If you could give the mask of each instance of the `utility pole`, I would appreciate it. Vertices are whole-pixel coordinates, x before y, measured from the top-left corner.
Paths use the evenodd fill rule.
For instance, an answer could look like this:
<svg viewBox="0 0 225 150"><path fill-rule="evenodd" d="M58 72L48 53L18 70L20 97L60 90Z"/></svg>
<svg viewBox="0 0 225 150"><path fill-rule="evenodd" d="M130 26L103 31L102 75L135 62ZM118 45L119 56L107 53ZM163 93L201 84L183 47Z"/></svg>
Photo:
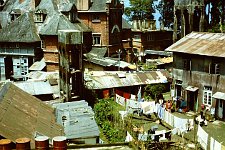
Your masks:
<svg viewBox="0 0 225 150"><path fill-rule="evenodd" d="M118 71L120 71L120 56L122 52L119 48L119 50L115 52L119 53L118 54L119 59L118 64Z"/></svg>

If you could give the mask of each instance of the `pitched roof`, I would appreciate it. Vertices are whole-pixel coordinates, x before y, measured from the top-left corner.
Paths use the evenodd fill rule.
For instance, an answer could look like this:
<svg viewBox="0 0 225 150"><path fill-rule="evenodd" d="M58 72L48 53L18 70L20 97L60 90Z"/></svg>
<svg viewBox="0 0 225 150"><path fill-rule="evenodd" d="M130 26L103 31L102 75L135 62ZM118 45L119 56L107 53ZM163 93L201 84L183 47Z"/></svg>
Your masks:
<svg viewBox="0 0 225 150"><path fill-rule="evenodd" d="M109 0L93 0L93 3L90 8L89 11L101 11L106 12L106 2Z"/></svg>
<svg viewBox="0 0 225 150"><path fill-rule="evenodd" d="M58 35L58 31L61 30L72 30L87 31L91 31L91 30L79 20L75 23L74 24L70 22L66 16L60 13L56 13L47 20L46 21L41 27L39 34L44 35Z"/></svg>
<svg viewBox="0 0 225 150"><path fill-rule="evenodd" d="M35 10L46 10L48 15L52 15L56 13L54 12L58 12L58 8L57 5L56 0L41 0L41 1L38 6L37 6Z"/></svg>
<svg viewBox="0 0 225 150"><path fill-rule="evenodd" d="M2 82L0 85L0 135L15 142L16 138L26 137L31 139L31 144L34 145L35 134L39 134L47 136L50 138L61 135L65 132L62 126L56 123L56 118L54 112L54 108L48 105L43 103L42 101L27 93L22 90L14 85L10 82Z"/></svg>
<svg viewBox="0 0 225 150"><path fill-rule="evenodd" d="M87 57L104 57L107 51L107 47L99 47L101 48L96 47L92 47L92 50L88 53L84 55Z"/></svg>
<svg viewBox="0 0 225 150"><path fill-rule="evenodd" d="M138 72L126 73L128 72L120 71L103 71L105 72L99 71L92 71L90 76L88 73L88 75L86 74L84 79L85 79L87 87L91 89L105 89L117 87L125 87L138 85L142 85L160 83L166 83L169 81L166 79L171 77L171 76L168 71L164 70L160 70L158 71ZM120 74L124 74L123 77L120 77Z"/></svg>
<svg viewBox="0 0 225 150"><path fill-rule="evenodd" d="M14 21L0 31L0 41L3 42L33 42L40 41L40 37L38 36L34 22L33 15L30 13L25 13L19 17Z"/></svg>
<svg viewBox="0 0 225 150"><path fill-rule="evenodd" d="M125 29L131 29L132 27L128 22L127 20L122 17L122 28Z"/></svg>
<svg viewBox="0 0 225 150"><path fill-rule="evenodd" d="M63 3L59 4L58 8L59 6L59 11L66 12L70 11L71 10L73 6L76 6L72 3Z"/></svg>
<svg viewBox="0 0 225 150"><path fill-rule="evenodd" d="M225 34L223 33L216 33L198 32L192 32L181 39L166 49L166 51L191 54L200 55L210 56L219 57L225 57Z"/></svg>
<svg viewBox="0 0 225 150"><path fill-rule="evenodd" d="M8 25L10 21L9 18L10 17L8 12L0 12L0 24L2 28L3 28Z"/></svg>
<svg viewBox="0 0 225 150"><path fill-rule="evenodd" d="M54 15L49 18L46 21L42 26L39 32L39 34L44 35L58 35L58 30L76 30L75 26L62 14L60 13L55 13Z"/></svg>

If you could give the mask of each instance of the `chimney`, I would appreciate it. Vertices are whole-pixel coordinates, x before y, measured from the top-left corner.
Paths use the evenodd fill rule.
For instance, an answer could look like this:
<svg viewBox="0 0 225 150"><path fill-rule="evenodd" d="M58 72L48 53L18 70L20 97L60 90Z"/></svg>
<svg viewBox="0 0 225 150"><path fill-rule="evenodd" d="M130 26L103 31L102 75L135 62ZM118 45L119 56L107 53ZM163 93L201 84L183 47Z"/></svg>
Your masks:
<svg viewBox="0 0 225 150"><path fill-rule="evenodd" d="M35 140L35 150L49 150L49 138L46 136L38 136L40 137L36 137Z"/></svg>
<svg viewBox="0 0 225 150"><path fill-rule="evenodd" d="M53 140L53 150L67 150L67 140L65 136L56 136L58 137L54 137Z"/></svg>
<svg viewBox="0 0 225 150"><path fill-rule="evenodd" d="M12 148L11 145L12 147L11 143L12 145L11 140L7 139L1 139L0 142L0 149L3 150L12 150Z"/></svg>
<svg viewBox="0 0 225 150"><path fill-rule="evenodd" d="M31 150L30 145L30 139L28 138L19 138L17 139L16 140L16 150Z"/></svg>

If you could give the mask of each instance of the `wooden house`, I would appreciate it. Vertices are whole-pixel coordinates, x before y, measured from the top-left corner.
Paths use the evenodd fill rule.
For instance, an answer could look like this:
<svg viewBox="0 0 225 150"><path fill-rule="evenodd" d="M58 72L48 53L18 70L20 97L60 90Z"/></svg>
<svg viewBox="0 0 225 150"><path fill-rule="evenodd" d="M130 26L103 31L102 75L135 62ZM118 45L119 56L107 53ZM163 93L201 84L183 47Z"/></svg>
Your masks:
<svg viewBox="0 0 225 150"><path fill-rule="evenodd" d="M183 97L187 102L189 110L199 111L202 104L212 109L212 114L215 109L215 115L221 119L225 119L225 113L224 109L225 105L225 98L224 96L225 90L224 86L225 82L225 68L224 70L225 62L225 48L224 50L225 42L225 34L221 33L192 32L169 47L165 50L172 52L174 57L173 64L173 68L174 88L175 94L174 98Z"/></svg>

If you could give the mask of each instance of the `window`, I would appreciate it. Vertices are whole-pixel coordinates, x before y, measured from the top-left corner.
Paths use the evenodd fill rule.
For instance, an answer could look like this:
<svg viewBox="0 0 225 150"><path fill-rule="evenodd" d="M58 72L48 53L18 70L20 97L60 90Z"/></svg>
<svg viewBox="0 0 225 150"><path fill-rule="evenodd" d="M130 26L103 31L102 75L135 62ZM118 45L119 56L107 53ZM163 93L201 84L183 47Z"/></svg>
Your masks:
<svg viewBox="0 0 225 150"><path fill-rule="evenodd" d="M203 96L203 104L208 105L212 105L212 87L210 86L206 86L204 87Z"/></svg>
<svg viewBox="0 0 225 150"><path fill-rule="evenodd" d="M141 39L141 36L139 35L134 35L134 39Z"/></svg>
<svg viewBox="0 0 225 150"><path fill-rule="evenodd" d="M43 40L41 40L41 47L42 49L45 48L45 41Z"/></svg>
<svg viewBox="0 0 225 150"><path fill-rule="evenodd" d="M211 63L209 67L211 68L209 70L211 71L208 73L213 74L220 74L220 64L218 63L212 63L212 65Z"/></svg>
<svg viewBox="0 0 225 150"><path fill-rule="evenodd" d="M189 59L184 59L183 64L184 71L185 70L191 70L191 60Z"/></svg>
<svg viewBox="0 0 225 150"><path fill-rule="evenodd" d="M41 13L36 13L36 15L35 13L36 17L35 20L36 18L35 22L43 22L43 14Z"/></svg>
<svg viewBox="0 0 225 150"><path fill-rule="evenodd" d="M93 34L93 44L96 45L100 45L101 43L101 34Z"/></svg>
<svg viewBox="0 0 225 150"><path fill-rule="evenodd" d="M99 15L94 14L92 17L92 22L101 22Z"/></svg>
<svg viewBox="0 0 225 150"><path fill-rule="evenodd" d="M19 14L17 14L13 12L11 14L11 21L13 21L21 15Z"/></svg>
<svg viewBox="0 0 225 150"><path fill-rule="evenodd" d="M147 36L147 41L153 41L153 36L151 34Z"/></svg>

